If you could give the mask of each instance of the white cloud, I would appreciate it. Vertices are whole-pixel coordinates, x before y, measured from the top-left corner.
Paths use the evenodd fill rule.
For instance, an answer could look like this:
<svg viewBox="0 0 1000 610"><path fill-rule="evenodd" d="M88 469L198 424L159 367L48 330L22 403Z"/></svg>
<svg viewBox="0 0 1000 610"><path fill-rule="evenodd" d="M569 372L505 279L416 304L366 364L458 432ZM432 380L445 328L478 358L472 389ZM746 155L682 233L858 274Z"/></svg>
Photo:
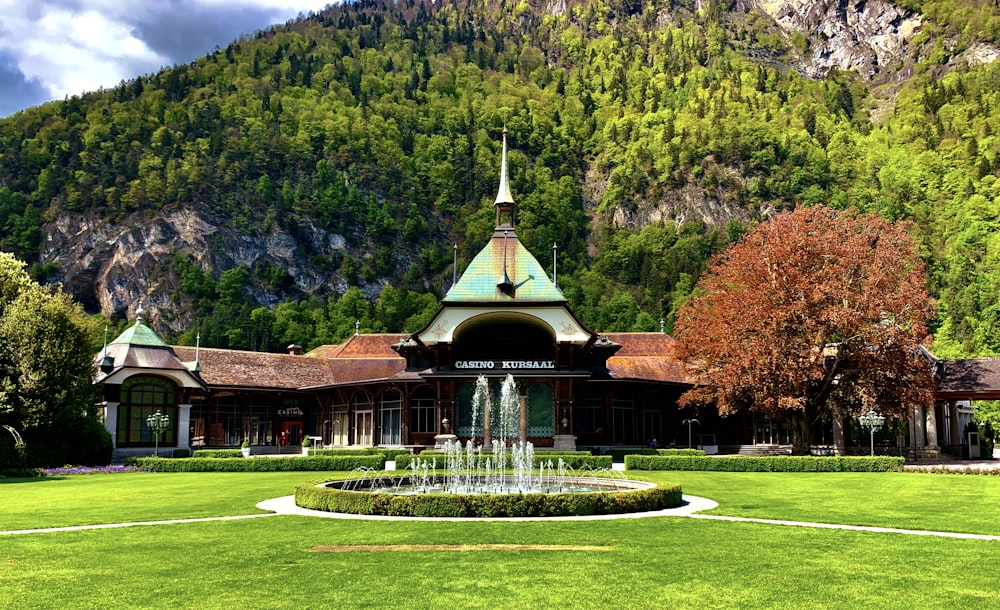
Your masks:
<svg viewBox="0 0 1000 610"><path fill-rule="evenodd" d="M22 83L36 82L54 98L115 86L121 81L155 71L164 66L187 62L210 51L215 45L224 46L242 34L293 18L299 14L323 9L330 0L0 0L0 54L22 74Z"/></svg>

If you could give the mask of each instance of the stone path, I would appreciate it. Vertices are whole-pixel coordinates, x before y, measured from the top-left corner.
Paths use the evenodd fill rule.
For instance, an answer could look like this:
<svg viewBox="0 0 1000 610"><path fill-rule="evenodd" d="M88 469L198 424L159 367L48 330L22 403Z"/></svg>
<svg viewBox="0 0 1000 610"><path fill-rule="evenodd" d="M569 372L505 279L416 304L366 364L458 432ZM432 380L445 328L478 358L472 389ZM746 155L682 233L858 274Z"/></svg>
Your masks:
<svg viewBox="0 0 1000 610"><path fill-rule="evenodd" d="M282 515L293 515L354 520L415 521L450 521L457 522L480 521L572 521L673 516L736 522L748 522L784 526L847 530L869 532L995 541L1000 541L1000 535L990 535L837 524L700 514L699 512L715 508L719 505L712 500L695 496L684 495L682 506L665 510L619 515L603 515L548 517L502 518L445 518L374 516L333 513L302 508L296 505L292 495L266 500L257 504L258 508L272 512L248 515L168 520L58 527L52 528L0 531L0 535L12 535L156 525L249 519Z"/></svg>

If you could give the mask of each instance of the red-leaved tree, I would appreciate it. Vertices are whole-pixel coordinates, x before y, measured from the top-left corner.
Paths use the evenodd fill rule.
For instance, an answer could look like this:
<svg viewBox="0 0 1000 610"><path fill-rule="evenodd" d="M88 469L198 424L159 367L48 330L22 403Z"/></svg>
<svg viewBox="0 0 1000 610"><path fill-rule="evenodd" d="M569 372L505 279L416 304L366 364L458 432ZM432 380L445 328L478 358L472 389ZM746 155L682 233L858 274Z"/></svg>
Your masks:
<svg viewBox="0 0 1000 610"><path fill-rule="evenodd" d="M921 341L927 337L927 323L933 316L933 306L925 288L925 269L905 223L891 224L877 216L813 205L782 214L753 228L741 241L716 258L699 283L693 297L680 309L675 329L681 356L689 362L698 385L680 398L683 406L716 406L723 416L747 408L792 423L793 453L809 453L811 426L821 418L855 416L872 409L889 418L903 418L911 405L933 403L933 381L928 363L920 354Z"/></svg>

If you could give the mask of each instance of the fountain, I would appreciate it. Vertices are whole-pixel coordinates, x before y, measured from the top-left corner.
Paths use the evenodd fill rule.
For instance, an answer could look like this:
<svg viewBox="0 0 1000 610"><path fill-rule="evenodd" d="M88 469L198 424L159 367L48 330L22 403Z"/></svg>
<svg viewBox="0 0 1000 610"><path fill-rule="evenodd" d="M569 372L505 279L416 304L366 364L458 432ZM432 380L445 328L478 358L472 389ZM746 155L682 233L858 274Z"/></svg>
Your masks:
<svg viewBox="0 0 1000 610"><path fill-rule="evenodd" d="M472 402L473 437L463 447L459 439L444 442L440 465L437 457L411 461L409 475L387 476L364 471L354 478L301 487L296 490L296 504L307 508L362 514L456 517L499 516L543 516L640 512L675 507L681 504L680 486L658 486L652 483L627 479L609 471L595 472L585 476L570 473L563 460L540 460L536 470L534 446L520 437L520 399L515 379L509 374L502 384L498 408L493 410L487 379L481 375L477 380ZM474 438L480 432L483 444L477 445Z"/></svg>

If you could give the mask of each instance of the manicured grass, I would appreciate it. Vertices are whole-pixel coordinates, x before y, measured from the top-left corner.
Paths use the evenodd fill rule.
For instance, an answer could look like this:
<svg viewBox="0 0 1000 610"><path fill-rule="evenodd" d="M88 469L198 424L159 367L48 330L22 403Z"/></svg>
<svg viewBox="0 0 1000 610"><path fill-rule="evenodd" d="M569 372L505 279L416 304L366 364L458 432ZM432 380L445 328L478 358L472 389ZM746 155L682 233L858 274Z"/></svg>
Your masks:
<svg viewBox="0 0 1000 610"><path fill-rule="evenodd" d="M0 536L0 608L303 608L767 608L909 608L1000 607L994 567L1000 559L1000 542L695 520L677 517L565 522L434 522L364 521L280 516L260 519ZM688 493L719 500L718 514L907 526L967 522L973 525L956 529L990 533L1000 505L1000 478L898 473L863 474L715 473L642 473L643 478L679 481ZM139 473L0 482L0 530L72 524L257 513L253 505L261 499L290 494L296 483L315 479L318 473L144 474ZM309 549L324 545L457 545L465 550L408 549L317 552ZM575 550L500 550L476 545L568 545ZM972 503L972 511L951 499Z"/></svg>
<svg viewBox="0 0 1000 610"><path fill-rule="evenodd" d="M670 471L666 472L642 472L642 478L680 483L685 494L711 498L721 505L710 514L802 521L1000 535L1000 476L915 473L910 472L870 473L731 473Z"/></svg>
<svg viewBox="0 0 1000 610"><path fill-rule="evenodd" d="M0 530L11 530L122 522L238 515L262 513L254 507L260 500L293 494L295 485L337 474L317 472L276 472L272 473L135 473L83 475L26 479L0 479Z"/></svg>

